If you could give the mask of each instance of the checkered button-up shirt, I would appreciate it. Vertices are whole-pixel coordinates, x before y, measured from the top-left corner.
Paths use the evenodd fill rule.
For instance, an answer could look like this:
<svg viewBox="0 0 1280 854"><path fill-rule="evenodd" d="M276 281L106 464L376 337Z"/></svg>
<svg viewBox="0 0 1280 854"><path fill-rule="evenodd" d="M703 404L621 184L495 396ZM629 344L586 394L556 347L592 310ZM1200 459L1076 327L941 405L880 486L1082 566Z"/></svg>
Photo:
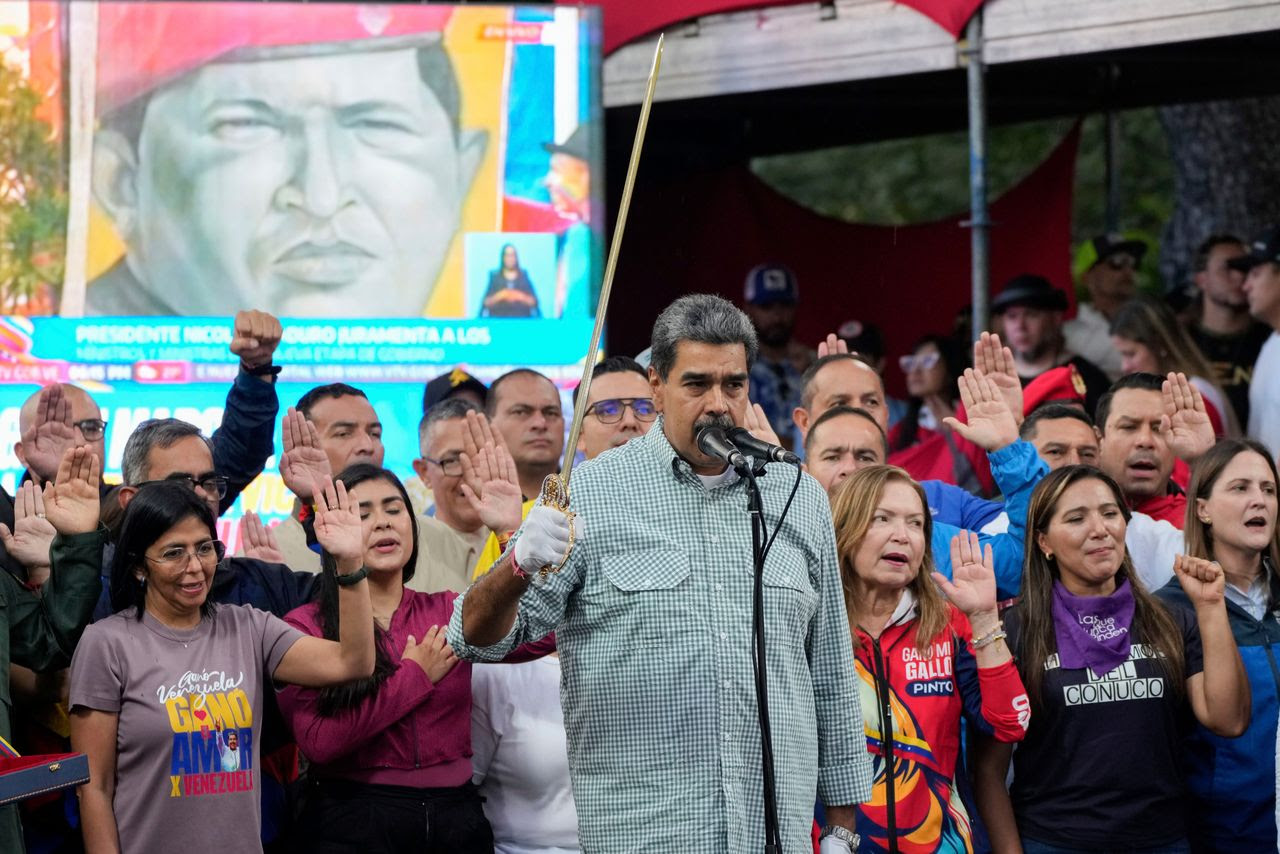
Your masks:
<svg viewBox="0 0 1280 854"><path fill-rule="evenodd" d="M581 466L573 475L571 504L584 518L585 532L562 571L528 587L511 634L490 648L467 645L461 634L461 597L452 617L447 639L461 658L493 661L521 642L556 631L562 662L562 697L581 842L587 852L754 852L763 848L763 805L760 748L752 664L752 560L746 484L736 479L709 490L667 441L661 421L646 435ZM870 771L827 497L806 475L764 567L769 702L784 852L808 851L814 794L833 806L859 803L870 794ZM776 523L794 480L789 468L774 466L760 481L767 522Z"/></svg>

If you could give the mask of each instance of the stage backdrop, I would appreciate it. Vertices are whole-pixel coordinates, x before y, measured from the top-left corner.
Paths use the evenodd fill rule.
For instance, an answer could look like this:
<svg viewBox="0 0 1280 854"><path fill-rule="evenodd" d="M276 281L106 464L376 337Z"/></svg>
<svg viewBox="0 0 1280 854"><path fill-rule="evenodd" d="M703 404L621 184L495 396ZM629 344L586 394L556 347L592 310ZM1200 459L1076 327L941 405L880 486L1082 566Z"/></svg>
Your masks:
<svg viewBox="0 0 1280 854"><path fill-rule="evenodd" d="M19 437L19 406L41 383L74 381L93 392L107 418L108 476L117 476L124 441L139 420L176 414L210 430L217 424L235 363L227 348L234 311L258 307L282 317L286 338L278 353L282 410L317 383L343 381L365 388L384 423L388 466L410 478L424 382L460 363L486 381L516 365L535 365L569 388L581 372L602 271L602 128L600 15L595 7L251 2L0 2L0 126L16 129L0 147L8 171L0 192L0 483L12 492L21 468L11 449ZM228 518L248 507L276 517L289 507L273 461ZM64 112L76 91L92 95Z"/></svg>
<svg viewBox="0 0 1280 854"><path fill-rule="evenodd" d="M744 278L752 267L763 262L784 263L796 273L800 290L797 335L814 345L846 319L856 319L881 326L891 355L903 354L922 333L951 331L959 314L970 302L970 232L961 226L962 215L937 222L897 227L856 225L821 216L776 193L743 167L665 182L641 180L637 186L609 314L611 347L617 352L636 352L648 345L653 315L671 300L687 292L717 292L740 304ZM1079 129L1068 135L1037 169L991 205L991 280L993 292L1016 274L1035 271L1071 293L1070 242L1074 169ZM885 375L890 389L901 391L902 377L892 361Z"/></svg>

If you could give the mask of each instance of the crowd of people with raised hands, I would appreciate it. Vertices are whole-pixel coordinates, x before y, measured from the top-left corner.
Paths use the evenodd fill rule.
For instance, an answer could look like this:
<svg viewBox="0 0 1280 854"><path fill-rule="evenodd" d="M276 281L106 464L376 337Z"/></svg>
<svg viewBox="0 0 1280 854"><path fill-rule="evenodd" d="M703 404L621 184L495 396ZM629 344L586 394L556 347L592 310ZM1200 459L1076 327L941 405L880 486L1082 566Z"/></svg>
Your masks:
<svg viewBox="0 0 1280 854"><path fill-rule="evenodd" d="M0 654L9 671L0 734L23 752L84 752L91 779L77 790L0 808L0 851L516 852L734 850L775 833L783 851L1242 852L1276 850L1280 541L1272 400L1246 378L1274 381L1256 332L1239 314L1280 329L1280 241L1265 234L1256 244L1211 237L1196 263L1203 313L1123 291L1142 245L1103 236L1083 282L1091 308L1065 322L1066 297L1042 276L1019 276L995 295L993 327L969 345L948 332L923 336L900 360L907 400L886 395L884 342L873 325L850 320L811 350L791 339L799 290L786 269L749 275L745 311L705 294L681 298L656 319L652 350L597 363L588 392L569 509L537 501L543 479L559 470L568 425L559 387L532 367L514 368L486 385L459 366L427 384L412 473L385 469L381 417L360 388L340 383L314 387L281 414L271 362L283 329L270 314L240 312L231 347L242 363L214 434L173 418L139 423L124 443L120 484L103 482L105 422L88 390L58 383L34 391L21 410L22 485L0 501ZM752 616L750 524L742 496L756 477L704 454L702 431L737 427L804 458L794 489L773 462L758 486L770 540L761 557L760 616ZM289 518L272 526L245 512L236 555L218 541L217 520L267 464L280 430L279 474L295 498ZM751 679L763 649L772 741L761 740ZM1101 317L1116 360L1089 355Z"/></svg>

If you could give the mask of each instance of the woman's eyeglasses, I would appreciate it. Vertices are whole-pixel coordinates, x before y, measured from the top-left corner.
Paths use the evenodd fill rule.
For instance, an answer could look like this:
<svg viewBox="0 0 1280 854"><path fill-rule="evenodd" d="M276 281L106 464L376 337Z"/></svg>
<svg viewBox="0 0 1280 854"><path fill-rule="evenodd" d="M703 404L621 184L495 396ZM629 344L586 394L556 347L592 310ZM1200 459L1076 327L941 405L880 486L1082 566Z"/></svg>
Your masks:
<svg viewBox="0 0 1280 854"><path fill-rule="evenodd" d="M216 563L225 556L225 546L220 540L208 540L198 544L193 550L178 546L173 546L162 550L157 558L145 554L146 559L158 565L165 566L185 565L193 554L201 564Z"/></svg>
<svg viewBox="0 0 1280 854"><path fill-rule="evenodd" d="M899 364L903 373L909 373L914 370L928 370L937 365L940 358L940 353L931 353L916 355L904 355L899 358Z"/></svg>

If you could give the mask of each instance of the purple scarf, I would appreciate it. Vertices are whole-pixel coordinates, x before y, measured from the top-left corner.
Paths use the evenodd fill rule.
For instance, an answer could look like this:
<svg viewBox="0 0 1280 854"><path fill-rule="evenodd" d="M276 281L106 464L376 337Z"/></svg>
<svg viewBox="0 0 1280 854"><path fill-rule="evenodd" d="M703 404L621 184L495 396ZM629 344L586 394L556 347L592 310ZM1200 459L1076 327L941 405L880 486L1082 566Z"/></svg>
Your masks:
<svg viewBox="0 0 1280 854"><path fill-rule="evenodd" d="M1082 597L1073 595L1059 582L1055 582L1053 588L1052 611L1060 665L1064 669L1089 669L1100 679L1128 659L1131 645L1130 631L1135 609L1135 600L1129 583L1126 579L1108 596Z"/></svg>

